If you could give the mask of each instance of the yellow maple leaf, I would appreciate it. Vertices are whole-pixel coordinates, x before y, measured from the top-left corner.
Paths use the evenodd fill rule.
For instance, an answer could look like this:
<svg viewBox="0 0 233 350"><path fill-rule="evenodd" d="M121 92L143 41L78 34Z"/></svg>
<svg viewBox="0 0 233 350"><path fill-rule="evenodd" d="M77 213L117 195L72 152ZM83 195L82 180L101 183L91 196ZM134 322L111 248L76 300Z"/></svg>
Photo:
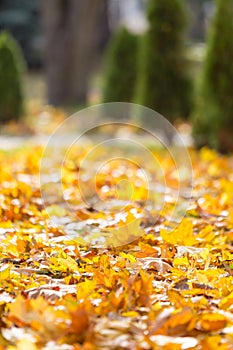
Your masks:
<svg viewBox="0 0 233 350"><path fill-rule="evenodd" d="M78 267L76 261L69 256L68 256L64 258L62 257L51 257L49 260L51 264L50 263L50 268L53 270L64 272L65 272L68 270L71 272L77 271L78 269Z"/></svg>
<svg viewBox="0 0 233 350"><path fill-rule="evenodd" d="M214 313L205 313L201 316L200 321L201 328L205 330L206 331L216 331L221 329L225 327L229 320L223 315L222 314Z"/></svg>
<svg viewBox="0 0 233 350"><path fill-rule="evenodd" d="M220 307L221 308L225 310L233 304L233 292L232 292L227 296L225 297L221 300L219 305Z"/></svg>
<svg viewBox="0 0 233 350"><path fill-rule="evenodd" d="M179 226L175 229L171 231L169 231L165 229L161 229L160 234L162 238L166 243L173 244L188 246L194 245L196 243L196 239L193 233L193 226L192 222L187 219L183 219Z"/></svg>
<svg viewBox="0 0 233 350"><path fill-rule="evenodd" d="M10 268L9 264L3 264L0 268L0 281L8 279L10 276Z"/></svg>
<svg viewBox="0 0 233 350"><path fill-rule="evenodd" d="M106 240L107 246L111 247L115 247L127 244L132 242L139 238L143 234L143 230L140 228L141 218L136 218L131 214L129 214L126 222L121 223L120 222L118 227L116 228L109 228L105 231L109 234L106 238Z"/></svg>
<svg viewBox="0 0 233 350"><path fill-rule="evenodd" d="M28 339L24 338L24 339L19 340L16 345L17 346L11 346L7 348L10 350L23 350L27 349L28 350L35 350L39 349L37 347L34 343L34 342Z"/></svg>
<svg viewBox="0 0 233 350"><path fill-rule="evenodd" d="M190 264L189 265L189 261L186 255L185 257L179 258L175 258L173 261L173 265L174 267L181 266L189 266Z"/></svg>
<svg viewBox="0 0 233 350"><path fill-rule="evenodd" d="M131 254L122 252L120 252L120 256L123 258L129 259L128 260L132 263L133 263L137 261L135 257Z"/></svg>

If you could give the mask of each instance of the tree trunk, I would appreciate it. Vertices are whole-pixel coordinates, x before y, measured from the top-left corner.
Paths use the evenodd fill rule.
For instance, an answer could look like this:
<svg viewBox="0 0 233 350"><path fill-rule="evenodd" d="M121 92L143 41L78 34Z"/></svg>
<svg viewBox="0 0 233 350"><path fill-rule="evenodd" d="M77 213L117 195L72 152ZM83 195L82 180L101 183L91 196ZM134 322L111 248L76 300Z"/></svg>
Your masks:
<svg viewBox="0 0 233 350"><path fill-rule="evenodd" d="M88 85L91 72L98 59L99 30L101 18L106 12L107 0L41 0L42 23L45 37L45 65L47 77L48 89L48 101L54 105L75 104L85 103L88 90Z"/></svg>
<svg viewBox="0 0 233 350"><path fill-rule="evenodd" d="M195 41L204 41L205 33L205 21L204 4L205 0L188 0L188 5L190 9L191 14L191 18L190 34L191 38Z"/></svg>

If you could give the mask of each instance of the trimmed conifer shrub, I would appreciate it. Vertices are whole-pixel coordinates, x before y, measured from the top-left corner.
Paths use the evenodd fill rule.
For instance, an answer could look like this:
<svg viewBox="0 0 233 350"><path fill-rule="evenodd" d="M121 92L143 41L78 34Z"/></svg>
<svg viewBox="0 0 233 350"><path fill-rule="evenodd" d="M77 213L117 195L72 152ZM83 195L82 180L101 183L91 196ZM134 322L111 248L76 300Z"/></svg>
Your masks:
<svg viewBox="0 0 233 350"><path fill-rule="evenodd" d="M6 32L2 32L0 35L0 122L4 122L12 120L17 120L21 117L23 110L23 98L22 79L22 75L24 63L20 48L16 42L10 34Z"/></svg>
<svg viewBox="0 0 233 350"><path fill-rule="evenodd" d="M193 133L197 146L207 145L223 151L233 150L233 66L232 62L233 58L233 0L216 0L216 11L211 26L207 43L207 51L199 86L196 110L193 117Z"/></svg>
<svg viewBox="0 0 233 350"><path fill-rule="evenodd" d="M103 102L131 102L134 95L136 79L137 69L137 59L136 61L138 43L138 39L136 35L130 32L125 28L120 28L115 34L112 39L107 50L106 57L106 66L104 86L103 95Z"/></svg>
<svg viewBox="0 0 233 350"><path fill-rule="evenodd" d="M186 17L186 11L183 0L149 0L148 9L148 17L149 27L147 32L143 38L140 46L139 61L139 73L135 101L145 106L149 107L167 117L171 122L178 118L184 118L189 115L192 103L192 84L187 69L187 62L185 58L185 39Z"/></svg>

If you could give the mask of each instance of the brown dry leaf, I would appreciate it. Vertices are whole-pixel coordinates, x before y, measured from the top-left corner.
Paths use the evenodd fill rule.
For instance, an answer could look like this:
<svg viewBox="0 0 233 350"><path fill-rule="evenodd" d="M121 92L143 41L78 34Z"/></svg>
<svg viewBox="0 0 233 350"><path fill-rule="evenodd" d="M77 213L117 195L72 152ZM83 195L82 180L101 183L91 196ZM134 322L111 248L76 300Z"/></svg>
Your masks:
<svg viewBox="0 0 233 350"><path fill-rule="evenodd" d="M71 312L70 314L71 318L71 324L68 331L69 333L81 334L88 330L89 324L89 318L86 310L81 306L79 306L76 310Z"/></svg>
<svg viewBox="0 0 233 350"><path fill-rule="evenodd" d="M158 257L160 250L156 247L152 247L151 245L141 242L139 243L140 251L135 253L135 255L138 259L139 258Z"/></svg>
<svg viewBox="0 0 233 350"><path fill-rule="evenodd" d="M165 312L160 313L155 322L151 324L150 330L150 334L153 335L157 334L166 335L174 335L172 336L179 335L183 335L190 327L191 321L194 319L195 315L191 308L187 307L182 308L184 309L179 309L176 311L172 308L165 310L163 311Z"/></svg>
<svg viewBox="0 0 233 350"><path fill-rule="evenodd" d="M164 259L158 258L140 258L142 259L138 259L138 261L142 262L142 266L143 270L149 270L154 269L161 273L164 273L170 270L172 266L163 260Z"/></svg>
<svg viewBox="0 0 233 350"><path fill-rule="evenodd" d="M66 295L71 294L75 294L77 286L75 285L52 284L46 284L41 286L25 290L23 294L29 298L30 299L36 299L40 296L51 301L61 298Z"/></svg>

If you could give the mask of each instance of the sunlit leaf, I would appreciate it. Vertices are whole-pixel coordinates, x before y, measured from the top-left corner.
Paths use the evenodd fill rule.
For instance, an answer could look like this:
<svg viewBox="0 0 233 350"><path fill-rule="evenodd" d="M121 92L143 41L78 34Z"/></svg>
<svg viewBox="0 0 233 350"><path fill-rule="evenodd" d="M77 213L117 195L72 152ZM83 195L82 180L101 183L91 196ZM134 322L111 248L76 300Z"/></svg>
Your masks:
<svg viewBox="0 0 233 350"><path fill-rule="evenodd" d="M174 230L170 231L163 229L161 229L160 234L163 240L168 243L173 244L177 244L181 245L190 246L196 243L196 239L193 233L193 226L191 221L186 219L184 219L178 227Z"/></svg>

